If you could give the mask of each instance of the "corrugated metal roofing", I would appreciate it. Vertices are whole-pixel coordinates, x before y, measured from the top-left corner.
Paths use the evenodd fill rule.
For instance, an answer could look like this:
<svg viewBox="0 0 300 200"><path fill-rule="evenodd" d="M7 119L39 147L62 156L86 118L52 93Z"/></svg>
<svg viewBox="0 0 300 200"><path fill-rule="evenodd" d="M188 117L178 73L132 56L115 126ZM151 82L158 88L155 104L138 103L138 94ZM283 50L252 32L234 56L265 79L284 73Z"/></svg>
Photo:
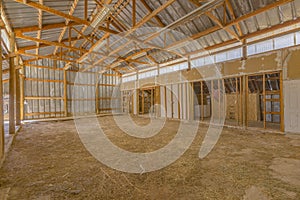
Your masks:
<svg viewBox="0 0 300 200"><path fill-rule="evenodd" d="M159 30L158 28L148 28L160 26L155 18L150 20L138 29L133 35L140 40L130 44L124 48L117 54L113 55L114 59L119 56L124 56L137 47L133 46L138 44L139 48L144 48L151 47L157 50L150 53L153 58L159 63L167 61L176 57L171 53L161 49L178 41L191 36L200 32L216 26L217 24L210 19L207 15L198 15L189 20L174 27L174 31L159 36L145 44L142 42L150 35ZM268 28L297 18L300 14L300 0L296 0L281 6L267 11L238 23L244 35ZM3 0L4 10L13 29L16 28L34 26L38 26L38 10L11 0ZM203 36L186 45L175 48L176 52L185 54L195 52L207 47L213 46L234 39L234 37L225 30L219 30L207 35ZM188 0L177 0L158 14L159 19L166 25L169 25L199 8ZM229 0L231 4L236 17L240 17L273 3L277 0ZM116 17L126 28L132 27L132 1L128 0L124 0L122 4L121 1L113 1L114 5L125 6ZM78 0L43 0L43 4L57 10L68 14L72 4ZM58 42L57 41L64 28L58 28L54 29L41 31L41 39ZM43 25L65 22L64 18L45 12L42 14ZM148 9L144 5L141 1L136 1L137 21L139 21L149 13ZM115 50L127 41L126 39L116 42L121 37L112 35L109 39L110 49ZM84 19L84 1L79 0L76 5L73 16ZM99 40L106 32L87 27L82 34L89 35L93 34ZM153 11L161 6L168 0L144 0ZM16 38L16 41L19 48L36 45L36 42L28 41ZM92 44L82 39L72 43L78 48L82 47L87 49L91 48ZM88 0L88 17L93 14L97 6L96 1ZM47 55L53 53L55 48L47 46L39 49L40 55ZM215 17L222 20L224 13L223 5L213 12ZM232 17L227 8L226 15L227 21L233 21ZM37 32L29 32L23 34L32 37L37 37ZM84 25L76 25L75 29L82 31ZM62 39L68 39L68 32L66 30ZM114 24L109 24L111 29L118 31ZM72 37L78 37L78 33L72 30ZM236 26L230 28L231 31L238 33ZM98 52L107 53L105 49L99 48ZM26 51L29 53L35 53L36 49ZM102 58L98 54L97 58ZM35 3L40 1L34 0ZM113 63L113 60L108 61Z"/></svg>

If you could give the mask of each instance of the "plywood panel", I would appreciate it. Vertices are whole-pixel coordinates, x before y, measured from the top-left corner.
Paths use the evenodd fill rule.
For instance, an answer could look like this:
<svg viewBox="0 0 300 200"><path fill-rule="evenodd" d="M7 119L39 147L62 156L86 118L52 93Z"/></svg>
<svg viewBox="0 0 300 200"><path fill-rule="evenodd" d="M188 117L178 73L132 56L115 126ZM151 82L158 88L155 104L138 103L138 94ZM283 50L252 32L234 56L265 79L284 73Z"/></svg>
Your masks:
<svg viewBox="0 0 300 200"><path fill-rule="evenodd" d="M283 82L284 86L284 103L285 109L284 107L285 119L285 131L297 133L300 133L300 97L299 93L300 89L300 80L295 80L293 81L285 81Z"/></svg>
<svg viewBox="0 0 300 200"><path fill-rule="evenodd" d="M260 116L259 103L259 94L248 94L248 100L247 117L248 121L259 121L260 117L258 116Z"/></svg>

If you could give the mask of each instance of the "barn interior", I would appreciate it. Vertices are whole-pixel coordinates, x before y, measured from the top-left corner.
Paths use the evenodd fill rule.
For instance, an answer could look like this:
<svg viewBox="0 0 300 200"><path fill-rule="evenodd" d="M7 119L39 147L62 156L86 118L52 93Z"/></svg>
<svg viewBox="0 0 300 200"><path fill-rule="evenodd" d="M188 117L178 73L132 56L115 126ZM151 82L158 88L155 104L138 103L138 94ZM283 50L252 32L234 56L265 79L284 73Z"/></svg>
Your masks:
<svg viewBox="0 0 300 200"><path fill-rule="evenodd" d="M0 0L0 66L0 199L245 199L300 199L300 0L64 0Z"/></svg>

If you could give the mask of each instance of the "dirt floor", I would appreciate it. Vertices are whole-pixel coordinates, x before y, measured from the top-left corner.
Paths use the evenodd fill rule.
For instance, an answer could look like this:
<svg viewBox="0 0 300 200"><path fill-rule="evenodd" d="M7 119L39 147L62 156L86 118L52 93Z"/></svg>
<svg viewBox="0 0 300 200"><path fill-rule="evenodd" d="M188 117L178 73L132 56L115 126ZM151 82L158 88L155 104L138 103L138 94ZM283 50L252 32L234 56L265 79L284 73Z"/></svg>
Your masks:
<svg viewBox="0 0 300 200"><path fill-rule="evenodd" d="M300 135L283 135L225 128L216 146L210 154L201 161L198 157L198 152L207 129L206 125L201 125L197 136L191 146L181 158L169 166L158 171L142 174L130 174L117 171L109 168L92 157L82 144L74 126L74 121L43 122L26 124L18 134L5 162L0 171L0 199L89 199L237 199L252 200L265 199L300 199ZM158 135L147 139L134 138L123 133L114 123L112 117L100 117L99 120L105 129L109 139L121 148L135 152L149 152L160 148L167 144L174 136L179 125L179 121L168 121L165 126ZM136 123L145 125L150 121L145 118L135 118Z"/></svg>

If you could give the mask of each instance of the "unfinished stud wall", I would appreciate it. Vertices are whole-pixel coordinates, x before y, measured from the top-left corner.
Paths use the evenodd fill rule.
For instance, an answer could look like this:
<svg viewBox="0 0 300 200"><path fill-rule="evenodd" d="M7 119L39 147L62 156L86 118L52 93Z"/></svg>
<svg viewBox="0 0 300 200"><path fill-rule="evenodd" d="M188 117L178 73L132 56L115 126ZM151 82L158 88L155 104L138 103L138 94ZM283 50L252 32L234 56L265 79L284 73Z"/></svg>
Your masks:
<svg viewBox="0 0 300 200"><path fill-rule="evenodd" d="M118 74L114 71L110 71L100 74L97 71L93 72L79 72L75 70L64 70L65 63L48 59L44 59L24 66L24 111L24 119L30 119L49 118L62 117L76 115L84 115L94 113L109 113L113 111L119 112L121 106L120 104L121 100L119 86L120 79Z"/></svg>
<svg viewBox="0 0 300 200"><path fill-rule="evenodd" d="M217 64L218 67L225 81L228 78L236 77L245 79L249 76L253 76L265 74L280 73L280 81L278 80L281 89L275 94L270 94L267 90L264 95L262 90L257 93L248 91L249 89L245 92L248 94L246 98L242 98L240 86L249 87L247 81L245 86L243 86L240 81L238 88L239 93L230 94L226 91L226 100L239 105L235 108L232 104L230 108L227 105L227 118L235 119L238 125L243 125L247 126L249 124L242 123L243 118L242 105L246 104L247 121L259 121L264 120L261 114L264 110L259 106L263 105L261 96L265 96L266 101L272 101L266 103L266 112L265 123L276 123L280 125L282 132L286 126L288 126L287 131L296 132L297 129L300 133L300 127L296 124L300 124L300 117L287 110L296 110L298 114L300 111L296 103L293 103L293 108L291 108L290 98L295 96L294 93L299 93L292 82L300 80L300 69L298 65L298 59L300 55L300 48L295 48L283 49L249 57L248 59L243 61L239 60L235 60ZM166 97L161 97L161 105L167 108L167 116L171 118L173 113L169 110L173 107L173 101L171 99L170 94L164 92L164 87L176 84L185 84L186 81L191 82L214 79L215 73L209 70L213 66L206 66L199 68L202 73L200 73L194 67L190 70L185 70L166 74L162 74L158 76L136 81L127 82L121 85L122 90L132 91L138 89L140 85L146 82L151 82L154 84L161 85L160 96L165 95ZM270 83L268 76L264 78ZM187 114L191 112L187 107ZM286 88L291 88L286 92ZM182 105L180 105L180 110L182 110ZM279 101L280 98L281 103L274 101ZM184 76L184 80L180 78ZM293 119L293 123L289 122ZM162 117L164 114L162 110Z"/></svg>
<svg viewBox="0 0 300 200"><path fill-rule="evenodd" d="M68 101L68 111L69 111L68 115L72 115L72 114L76 113L76 115L79 115L87 113L94 113L95 111L95 102L96 80L96 75L95 73L83 72L79 72L69 71L67 74L68 93L67 97Z"/></svg>
<svg viewBox="0 0 300 200"><path fill-rule="evenodd" d="M24 83L24 114L25 119L45 118L52 117L60 117L64 116L63 97L64 93L63 86L63 70L60 68L53 68L54 64L52 60L41 60L37 62L33 65L24 66L24 76L25 74ZM58 63L58 65L62 65L65 63Z"/></svg>
<svg viewBox="0 0 300 200"><path fill-rule="evenodd" d="M120 83L120 79L119 75L115 72L111 70L110 70L101 75L99 75L97 85L98 83L98 89L96 93L98 96L96 97L97 101L97 113L102 113L121 112L122 105L121 104L121 98Z"/></svg>

